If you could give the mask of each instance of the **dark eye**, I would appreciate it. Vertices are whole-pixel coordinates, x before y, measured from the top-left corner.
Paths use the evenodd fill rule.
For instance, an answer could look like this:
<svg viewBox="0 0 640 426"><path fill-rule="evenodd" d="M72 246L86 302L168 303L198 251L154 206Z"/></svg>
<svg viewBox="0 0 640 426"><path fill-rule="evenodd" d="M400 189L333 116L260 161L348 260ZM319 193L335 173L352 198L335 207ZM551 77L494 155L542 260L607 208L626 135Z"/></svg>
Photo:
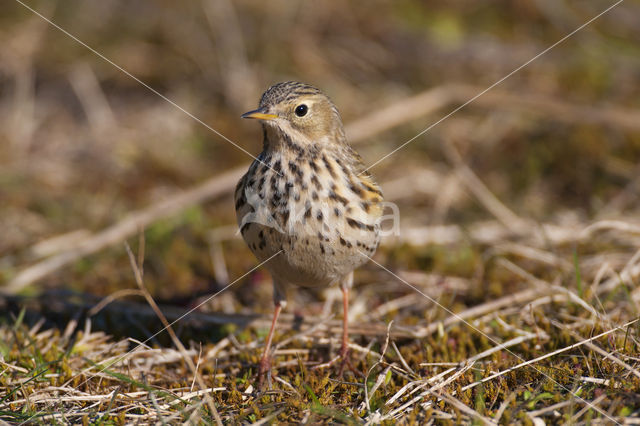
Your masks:
<svg viewBox="0 0 640 426"><path fill-rule="evenodd" d="M308 107L304 104L299 104L295 109L295 114L299 117L301 117L307 114L308 110Z"/></svg>

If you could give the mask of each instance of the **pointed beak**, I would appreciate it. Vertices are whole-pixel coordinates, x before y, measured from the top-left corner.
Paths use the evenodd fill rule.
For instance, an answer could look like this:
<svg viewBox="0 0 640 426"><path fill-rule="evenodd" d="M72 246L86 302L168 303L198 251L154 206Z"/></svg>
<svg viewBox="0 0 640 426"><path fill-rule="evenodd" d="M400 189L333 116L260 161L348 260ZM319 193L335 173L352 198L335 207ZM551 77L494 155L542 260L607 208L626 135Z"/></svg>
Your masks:
<svg viewBox="0 0 640 426"><path fill-rule="evenodd" d="M241 117L244 118L253 119L268 120L272 120L278 118L278 116L274 114L269 114L265 112L267 108L264 107L244 113Z"/></svg>

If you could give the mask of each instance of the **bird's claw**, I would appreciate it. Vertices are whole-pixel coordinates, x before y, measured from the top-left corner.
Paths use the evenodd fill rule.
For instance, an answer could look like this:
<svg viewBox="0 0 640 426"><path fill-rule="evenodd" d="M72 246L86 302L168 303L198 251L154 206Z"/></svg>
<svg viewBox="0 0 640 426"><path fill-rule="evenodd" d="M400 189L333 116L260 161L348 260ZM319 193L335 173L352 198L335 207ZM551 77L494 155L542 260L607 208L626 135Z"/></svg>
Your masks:
<svg viewBox="0 0 640 426"><path fill-rule="evenodd" d="M258 376L258 384L260 390L264 390L265 378L266 376L268 388L271 388L271 361L270 357L266 357L261 358L259 365Z"/></svg>
<svg viewBox="0 0 640 426"><path fill-rule="evenodd" d="M348 368L354 375L359 376L363 374L355 369L351 362L349 349L347 345L342 345L340 352L340 367L338 375L342 379L345 369Z"/></svg>

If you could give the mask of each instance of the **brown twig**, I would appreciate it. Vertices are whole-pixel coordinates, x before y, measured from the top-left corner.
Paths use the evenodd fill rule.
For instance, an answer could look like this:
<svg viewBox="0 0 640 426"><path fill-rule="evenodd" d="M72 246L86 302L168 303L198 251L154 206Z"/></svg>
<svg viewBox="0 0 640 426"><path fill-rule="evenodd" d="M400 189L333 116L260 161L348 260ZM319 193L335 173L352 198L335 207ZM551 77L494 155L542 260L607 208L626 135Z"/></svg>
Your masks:
<svg viewBox="0 0 640 426"><path fill-rule="evenodd" d="M473 194L483 207L487 209L497 220L513 233L518 233L524 228L528 228L527 223L500 201L465 163L452 142L443 144L443 149L445 154L454 167L455 173L471 194Z"/></svg>
<svg viewBox="0 0 640 426"><path fill-rule="evenodd" d="M572 123L600 124L632 130L640 130L640 110L619 108L608 105L591 105L566 102L557 97L532 93L524 93L520 91L516 93L498 90L493 90L474 100L476 106L504 108L517 108L556 120ZM464 102L474 96L480 91L478 87L466 85L453 85L449 87L451 98L457 102Z"/></svg>
<svg viewBox="0 0 640 426"><path fill-rule="evenodd" d="M67 265L81 258L118 243L135 234L141 229L158 220L175 214L192 205L226 195L246 170L245 165L216 176L197 186L137 211L131 213L122 220L82 241L77 247L38 262L21 271L1 290L6 293L14 294L30 284Z"/></svg>

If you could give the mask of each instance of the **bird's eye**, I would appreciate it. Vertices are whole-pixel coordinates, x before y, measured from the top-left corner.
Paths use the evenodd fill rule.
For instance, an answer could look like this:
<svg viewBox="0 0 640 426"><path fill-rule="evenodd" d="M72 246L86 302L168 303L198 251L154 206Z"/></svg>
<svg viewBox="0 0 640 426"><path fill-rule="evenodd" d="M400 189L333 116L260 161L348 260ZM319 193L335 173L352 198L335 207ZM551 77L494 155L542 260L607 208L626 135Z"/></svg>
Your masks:
<svg viewBox="0 0 640 426"><path fill-rule="evenodd" d="M299 117L305 116L306 115L308 111L308 107L304 104L299 104L295 109L295 114Z"/></svg>

